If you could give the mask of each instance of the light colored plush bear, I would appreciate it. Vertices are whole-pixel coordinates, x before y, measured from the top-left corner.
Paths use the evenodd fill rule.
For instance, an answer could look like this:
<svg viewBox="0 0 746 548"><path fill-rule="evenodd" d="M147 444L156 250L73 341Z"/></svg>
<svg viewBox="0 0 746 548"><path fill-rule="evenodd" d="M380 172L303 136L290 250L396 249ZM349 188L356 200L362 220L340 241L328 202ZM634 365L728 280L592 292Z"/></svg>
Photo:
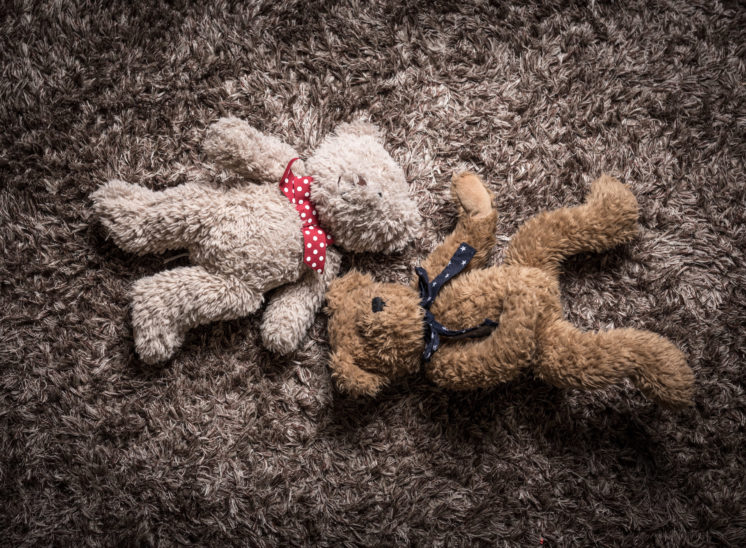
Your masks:
<svg viewBox="0 0 746 548"><path fill-rule="evenodd" d="M341 258L338 250L325 242L353 252L391 252L402 249L416 234L420 220L415 203L409 196L403 170L384 149L380 130L362 121L340 125L332 135L328 136L306 161L290 161L299 155L292 147L238 119L225 117L211 126L203 146L207 155L221 167L235 172L246 182L237 186L221 186L213 182L190 182L159 192L118 180L109 181L91 195L94 209L118 246L131 253L144 254L186 248L193 266L171 269L136 281L132 293L132 319L136 350L143 361L153 364L171 358L188 330L200 324L243 317L261 307L264 294L275 288L262 320L261 333L265 346L278 353L289 353L299 346L322 303L327 286L339 273Z"/></svg>

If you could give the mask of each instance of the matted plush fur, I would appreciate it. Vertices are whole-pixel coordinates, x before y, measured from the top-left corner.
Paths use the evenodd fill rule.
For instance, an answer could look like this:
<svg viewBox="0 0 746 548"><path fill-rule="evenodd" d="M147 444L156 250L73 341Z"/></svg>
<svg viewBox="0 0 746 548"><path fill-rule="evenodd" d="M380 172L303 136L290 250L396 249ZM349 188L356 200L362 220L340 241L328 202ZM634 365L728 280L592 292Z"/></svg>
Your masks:
<svg viewBox="0 0 746 548"><path fill-rule="evenodd" d="M745 540L746 323L746 130L746 12L737 2L518 3L400 2L351 3L267 2L237 7L216 1L205 5L30 3L9 0L0 7L0 540L5 545L221 544L270 545L408 544L571 545L741 545ZM119 250L92 215L88 195L104 181L115 177L160 190L178 185L203 158L199 143L206 127L221 116L234 115L306 152L333 129L361 112L384 129L388 150L404 168L424 219L424 237L398 256L354 256L343 265L374 273L379 281L402 281L457 221L448 188L452 173L467 167L481 174L497 198L499 261L508 237L537 211L580 203L595 178L604 171L629 184L640 204L641 235L633 243L609 253L572 258L564 265L561 283L567 320L584 330L631 327L662 333L683 350L696 375L695 406L683 411L661 410L631 386L588 392L558 390L526 375L490 391L450 393L414 376L372 400L352 400L335 393L330 379L324 317L319 317L301 351L280 361L260 348L259 316L195 329L171 365L159 370L141 364L134 353L127 294L136 279L187 263L176 253L136 258Z"/></svg>

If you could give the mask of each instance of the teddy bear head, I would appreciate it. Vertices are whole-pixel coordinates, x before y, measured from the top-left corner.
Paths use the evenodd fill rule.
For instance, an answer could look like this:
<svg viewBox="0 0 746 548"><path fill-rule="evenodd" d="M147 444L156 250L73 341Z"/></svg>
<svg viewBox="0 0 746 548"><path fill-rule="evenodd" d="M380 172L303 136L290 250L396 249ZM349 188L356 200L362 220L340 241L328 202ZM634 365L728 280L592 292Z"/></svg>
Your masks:
<svg viewBox="0 0 746 548"><path fill-rule="evenodd" d="M409 196L406 180L402 169L383 147L381 131L371 124L361 121L341 124L332 135L328 136L305 163L306 167L315 176L311 195L322 225L328 227L338 245L353 252L394 252L402 249L415 237L419 230L420 218L416 204Z"/></svg>
<svg viewBox="0 0 746 548"><path fill-rule="evenodd" d="M377 283L369 276L356 271L352 271L333 282L327 294L327 311L330 317L328 326L331 345L336 349L331 357L330 366L335 383L341 391L355 395L375 395L392 379L417 372L424 349L424 318L418 293L409 286L387 283Z"/></svg>

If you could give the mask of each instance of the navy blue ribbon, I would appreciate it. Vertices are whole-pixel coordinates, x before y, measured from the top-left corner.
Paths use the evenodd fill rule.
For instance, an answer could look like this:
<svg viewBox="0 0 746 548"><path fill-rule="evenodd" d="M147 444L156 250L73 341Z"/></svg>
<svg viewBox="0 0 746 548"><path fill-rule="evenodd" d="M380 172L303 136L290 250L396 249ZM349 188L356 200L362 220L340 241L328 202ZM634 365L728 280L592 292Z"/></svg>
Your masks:
<svg viewBox="0 0 746 548"><path fill-rule="evenodd" d="M440 336L445 336L457 339L482 337L490 333L498 326L498 322L487 319L479 326L458 330L452 330L445 327L436 320L429 309L443 286L454 277L464 270L477 251L466 243L462 243L456 251L443 271L431 282L425 269L419 267L415 269L419 279L419 288L421 300L420 304L425 311L425 349L423 355L424 361L429 361L433 354L440 347Z"/></svg>

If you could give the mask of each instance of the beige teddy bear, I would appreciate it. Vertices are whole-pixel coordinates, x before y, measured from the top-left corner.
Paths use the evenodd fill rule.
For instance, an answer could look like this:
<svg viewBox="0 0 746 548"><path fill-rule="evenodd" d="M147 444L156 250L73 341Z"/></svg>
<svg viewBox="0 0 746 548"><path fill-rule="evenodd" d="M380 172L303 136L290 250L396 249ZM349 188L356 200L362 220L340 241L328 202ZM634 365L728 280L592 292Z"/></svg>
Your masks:
<svg viewBox="0 0 746 548"><path fill-rule="evenodd" d="M402 248L415 236L420 220L415 202L409 197L403 170L384 149L379 129L362 121L340 125L303 164L292 147L236 118L223 118L210 127L203 149L219 166L237 173L246 183L229 187L209 182L190 182L158 192L118 180L109 181L92 194L94 209L118 246L131 253L144 254L186 248L193 266L171 269L136 281L132 293L132 319L136 349L141 359L150 364L168 360L181 344L188 329L213 321L239 318L255 311L263 304L263 294L275 289L262 319L261 332L264 345L277 353L289 353L299 346L322 303L327 286L339 273L341 258L333 244L351 252L392 252Z"/></svg>

